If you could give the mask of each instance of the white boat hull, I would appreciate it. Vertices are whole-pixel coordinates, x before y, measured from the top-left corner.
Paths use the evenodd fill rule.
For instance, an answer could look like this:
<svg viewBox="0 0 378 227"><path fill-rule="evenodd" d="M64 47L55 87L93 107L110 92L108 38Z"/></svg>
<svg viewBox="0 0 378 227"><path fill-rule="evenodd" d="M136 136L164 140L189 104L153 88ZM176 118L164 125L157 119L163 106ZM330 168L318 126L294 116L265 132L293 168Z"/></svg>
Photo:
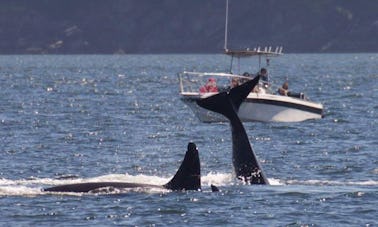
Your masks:
<svg viewBox="0 0 378 227"><path fill-rule="evenodd" d="M320 119L323 115L323 108L322 104L312 102L305 100L284 96L265 94L261 94L251 93L247 98L245 102L242 103L238 112L239 117L243 121L279 122L299 122L311 119ZM203 122L223 122L227 120L224 117L216 113L207 110L197 105L196 100L200 99L205 97L195 93L181 93L182 99L192 110L199 119Z"/></svg>

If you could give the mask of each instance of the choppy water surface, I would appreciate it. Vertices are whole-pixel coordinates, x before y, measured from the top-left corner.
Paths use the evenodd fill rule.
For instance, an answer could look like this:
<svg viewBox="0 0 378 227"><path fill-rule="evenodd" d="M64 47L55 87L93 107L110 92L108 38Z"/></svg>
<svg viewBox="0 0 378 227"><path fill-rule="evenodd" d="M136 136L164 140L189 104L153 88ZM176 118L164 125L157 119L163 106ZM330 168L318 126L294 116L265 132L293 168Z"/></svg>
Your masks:
<svg viewBox="0 0 378 227"><path fill-rule="evenodd" d="M325 119L296 123L246 123L245 127L255 150L272 185L268 186L248 186L236 181L232 175L230 130L227 123L205 124L198 121L188 107L181 102L178 95L178 82L176 73L185 70L210 71L224 71L229 65L228 59L221 55L142 55L106 56L0 56L0 138L1 142L0 177L0 225L40 225L53 226L92 225L158 225L202 226L206 225L273 226L378 226L378 180L378 125L378 54L288 55L271 60L270 73L276 83L281 84L288 76L291 89L305 92L312 100L322 102L325 107ZM103 194L49 194L41 192L42 187L72 182L109 180L164 184L173 176L183 158L188 141L196 142L200 152L203 192L132 191ZM257 71L256 65L243 63L245 71ZM208 186L213 183L222 191L213 194Z"/></svg>

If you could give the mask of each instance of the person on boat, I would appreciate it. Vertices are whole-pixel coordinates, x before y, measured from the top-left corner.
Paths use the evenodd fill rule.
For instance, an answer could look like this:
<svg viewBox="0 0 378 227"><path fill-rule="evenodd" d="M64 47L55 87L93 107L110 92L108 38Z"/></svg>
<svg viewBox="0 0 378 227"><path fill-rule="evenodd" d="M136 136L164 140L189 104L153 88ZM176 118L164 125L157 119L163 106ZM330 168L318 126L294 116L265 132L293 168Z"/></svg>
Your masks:
<svg viewBox="0 0 378 227"><path fill-rule="evenodd" d="M266 68L261 68L259 73L257 74L260 75L260 81L261 81L263 86L266 88L270 87L269 86L269 80L268 73Z"/></svg>
<svg viewBox="0 0 378 227"><path fill-rule="evenodd" d="M218 92L218 90L215 78L209 78L207 83L203 86L200 89L200 93L214 92Z"/></svg>
<svg viewBox="0 0 378 227"><path fill-rule="evenodd" d="M251 78L252 80L253 78L254 77L256 76L253 74L247 73L249 72L244 72L242 75L242 76ZM258 93L260 92L259 85L256 85L251 91L251 92ZM239 80L239 84L242 84L250 80L250 79L246 78L243 78Z"/></svg>
<svg viewBox="0 0 378 227"><path fill-rule="evenodd" d="M251 78L252 80L253 76L254 75L249 74L251 73L245 72L241 75L245 78L238 78L239 85L244 83L250 80L249 78Z"/></svg>
<svg viewBox="0 0 378 227"><path fill-rule="evenodd" d="M289 90L289 86L287 80L278 90L278 92L280 95L293 97L303 99L305 99L305 97L303 93L290 92Z"/></svg>
<svg viewBox="0 0 378 227"><path fill-rule="evenodd" d="M239 79L237 78L232 78L230 86L230 88L233 88L239 86Z"/></svg>
<svg viewBox="0 0 378 227"><path fill-rule="evenodd" d="M248 72L244 72L243 75L245 77L251 77L252 78L254 76L249 73Z"/></svg>
<svg viewBox="0 0 378 227"><path fill-rule="evenodd" d="M283 86L278 89L278 93L283 96L288 96L288 91L289 93L288 89L289 87L287 86L289 86L287 81L282 85Z"/></svg>

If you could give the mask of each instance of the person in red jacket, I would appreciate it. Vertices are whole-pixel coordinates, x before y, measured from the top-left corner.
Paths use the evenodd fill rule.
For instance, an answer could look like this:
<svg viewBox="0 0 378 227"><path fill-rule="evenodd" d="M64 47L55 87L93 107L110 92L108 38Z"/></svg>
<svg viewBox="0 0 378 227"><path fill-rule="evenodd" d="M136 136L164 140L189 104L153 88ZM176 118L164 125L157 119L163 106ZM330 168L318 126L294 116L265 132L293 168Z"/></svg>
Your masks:
<svg viewBox="0 0 378 227"><path fill-rule="evenodd" d="M200 93L214 92L218 92L218 90L215 78L209 78L207 83L203 86L200 89Z"/></svg>

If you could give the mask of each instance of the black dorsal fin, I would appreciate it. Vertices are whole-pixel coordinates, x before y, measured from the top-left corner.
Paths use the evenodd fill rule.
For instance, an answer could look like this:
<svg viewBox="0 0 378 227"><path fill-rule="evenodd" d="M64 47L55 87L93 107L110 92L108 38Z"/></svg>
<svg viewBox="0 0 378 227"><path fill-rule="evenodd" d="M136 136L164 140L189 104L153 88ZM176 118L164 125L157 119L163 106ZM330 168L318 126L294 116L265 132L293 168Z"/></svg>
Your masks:
<svg viewBox="0 0 378 227"><path fill-rule="evenodd" d="M188 143L188 148L183 161L182 162L180 167L173 178L166 184L165 183L164 187L171 190L201 190L201 182L200 163L198 151L197 146L193 143Z"/></svg>

